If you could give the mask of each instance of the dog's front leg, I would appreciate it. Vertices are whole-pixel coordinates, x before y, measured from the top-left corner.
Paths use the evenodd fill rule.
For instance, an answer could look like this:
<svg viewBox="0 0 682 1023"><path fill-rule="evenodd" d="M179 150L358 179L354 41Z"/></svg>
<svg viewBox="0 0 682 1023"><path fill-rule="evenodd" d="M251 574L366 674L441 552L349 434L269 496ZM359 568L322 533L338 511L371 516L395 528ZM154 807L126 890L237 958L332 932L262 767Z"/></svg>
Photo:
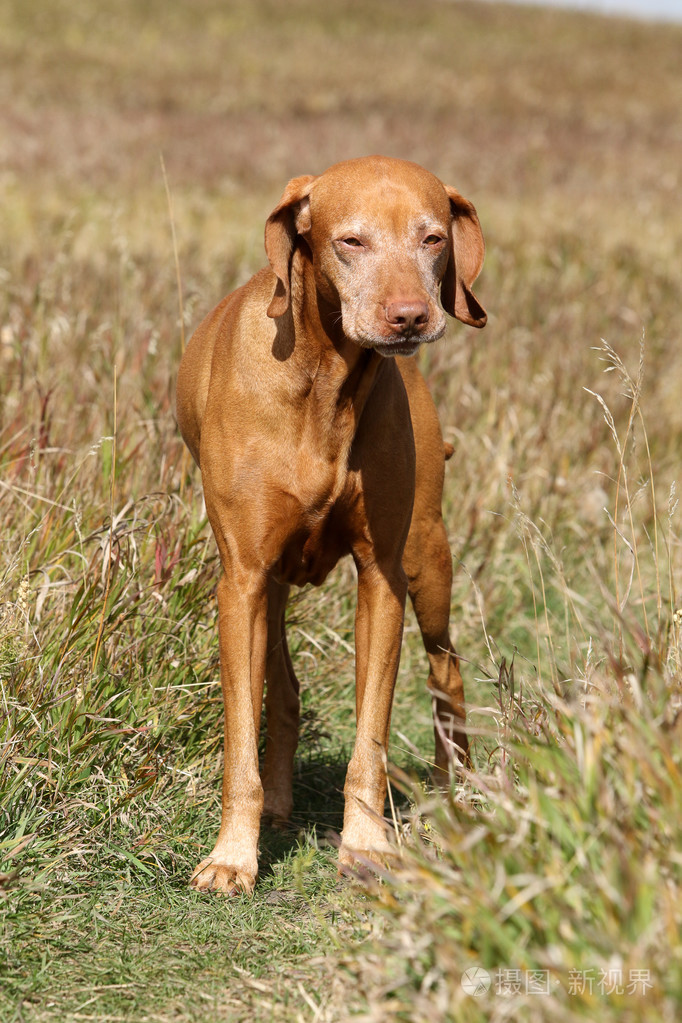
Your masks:
<svg viewBox="0 0 682 1023"><path fill-rule="evenodd" d="M257 873L257 849L263 800L263 791L258 768L258 736L263 695L267 634L267 599L265 582L248 577L237 579L223 575L218 586L221 681L224 705L224 725L225 739L221 826L217 842L210 856L202 861L192 875L191 884L197 889L219 891L227 894L252 893Z"/></svg>
<svg viewBox="0 0 682 1023"><path fill-rule="evenodd" d="M356 626L356 689L357 731L355 747L348 768L344 791L345 809L340 861L341 865L352 865L358 853L361 859L381 860L390 850L383 818L386 789L386 759L393 694L400 656L407 583L400 563L382 571L375 563L359 569Z"/></svg>

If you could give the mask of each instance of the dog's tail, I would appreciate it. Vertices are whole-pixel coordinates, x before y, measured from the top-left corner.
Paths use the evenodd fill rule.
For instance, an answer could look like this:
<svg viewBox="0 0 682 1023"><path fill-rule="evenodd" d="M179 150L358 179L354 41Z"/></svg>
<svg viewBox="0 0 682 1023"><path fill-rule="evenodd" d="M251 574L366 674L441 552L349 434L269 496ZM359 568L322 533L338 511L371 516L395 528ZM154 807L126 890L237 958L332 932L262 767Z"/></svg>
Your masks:
<svg viewBox="0 0 682 1023"><path fill-rule="evenodd" d="M454 446L450 443L444 440L443 444L444 456L445 461L447 461L451 458L454 453Z"/></svg>

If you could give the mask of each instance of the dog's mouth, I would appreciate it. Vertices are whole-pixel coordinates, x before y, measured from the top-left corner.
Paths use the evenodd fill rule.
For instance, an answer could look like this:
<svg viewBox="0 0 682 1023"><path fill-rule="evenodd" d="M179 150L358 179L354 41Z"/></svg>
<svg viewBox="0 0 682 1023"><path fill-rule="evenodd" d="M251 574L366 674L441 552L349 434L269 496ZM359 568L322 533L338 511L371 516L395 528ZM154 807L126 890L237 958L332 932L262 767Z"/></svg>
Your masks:
<svg viewBox="0 0 682 1023"><path fill-rule="evenodd" d="M427 324L415 327L411 326L393 330L387 329L388 325L354 320L345 315L343 324L346 337L365 348L370 348L386 358L398 355L414 355L422 344L429 344L439 339L444 334L446 327L445 317L442 322L435 318Z"/></svg>
<svg viewBox="0 0 682 1023"><path fill-rule="evenodd" d="M418 335L410 337L400 337L376 343L372 346L377 353L384 357L405 356L415 355L419 348L427 339Z"/></svg>
<svg viewBox="0 0 682 1023"><path fill-rule="evenodd" d="M434 325L427 329L419 329L398 331L382 336L377 337L373 339L372 346L381 356L390 357L397 355L414 355L422 344L429 344L439 339L445 331L445 322L441 325Z"/></svg>

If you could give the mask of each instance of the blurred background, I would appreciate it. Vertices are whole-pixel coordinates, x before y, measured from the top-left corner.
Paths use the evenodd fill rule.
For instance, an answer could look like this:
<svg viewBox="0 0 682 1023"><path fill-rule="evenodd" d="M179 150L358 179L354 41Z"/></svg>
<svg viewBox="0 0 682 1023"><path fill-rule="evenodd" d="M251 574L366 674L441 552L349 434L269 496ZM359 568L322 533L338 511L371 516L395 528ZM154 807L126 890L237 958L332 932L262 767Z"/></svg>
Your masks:
<svg viewBox="0 0 682 1023"><path fill-rule="evenodd" d="M606 14L626 15L633 16L646 20L679 21L682 17L682 3L678 0L531 0L531 2L544 6L554 6L561 7L571 10L583 10Z"/></svg>

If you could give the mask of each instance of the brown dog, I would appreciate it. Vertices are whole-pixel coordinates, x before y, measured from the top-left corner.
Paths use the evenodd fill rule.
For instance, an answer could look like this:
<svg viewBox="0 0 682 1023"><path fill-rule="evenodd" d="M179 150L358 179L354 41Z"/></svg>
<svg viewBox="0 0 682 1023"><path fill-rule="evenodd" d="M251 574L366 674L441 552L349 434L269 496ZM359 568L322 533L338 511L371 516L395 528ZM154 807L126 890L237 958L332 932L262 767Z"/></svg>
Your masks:
<svg viewBox="0 0 682 1023"><path fill-rule="evenodd" d="M446 780L453 750L466 757L464 694L455 653L448 634L452 560L441 512L445 449L435 408L414 361L400 358L441 337L447 323L437 301L439 288L444 311L473 326L482 327L487 317L470 290L483 264L484 242L474 206L415 163L371 156L337 164L319 176L293 178L265 225L265 247L270 265L222 301L196 330L183 357L177 384L177 419L184 438L201 471L207 510L224 569L218 588L221 678L225 712L225 748L221 827L213 853L194 870L194 887L231 893L254 890L261 814L284 823L292 809L292 776L299 717L298 685L285 640L285 608L290 585L320 584L343 555L351 554L357 567L356 662L357 737L346 780L340 864L350 865L357 854L377 860L390 849L382 819L386 789L385 764L392 699L400 653L406 593L410 593L430 664L429 686L435 698L436 766ZM257 748L264 683L266 679L267 742L261 782Z"/></svg>

